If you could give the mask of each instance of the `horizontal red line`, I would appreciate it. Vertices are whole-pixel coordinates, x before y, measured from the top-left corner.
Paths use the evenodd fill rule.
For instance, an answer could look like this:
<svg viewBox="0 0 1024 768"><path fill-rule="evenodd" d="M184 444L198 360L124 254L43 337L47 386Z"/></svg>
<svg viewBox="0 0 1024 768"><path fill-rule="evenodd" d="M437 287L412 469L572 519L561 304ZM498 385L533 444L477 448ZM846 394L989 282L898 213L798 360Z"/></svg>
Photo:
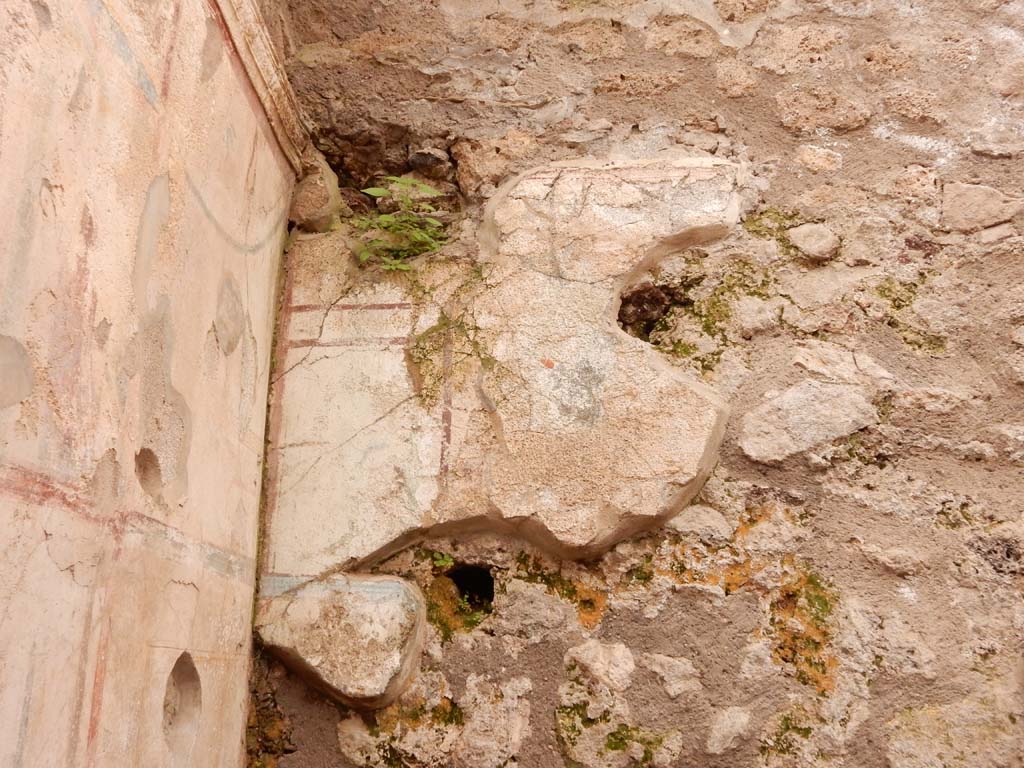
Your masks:
<svg viewBox="0 0 1024 768"><path fill-rule="evenodd" d="M412 304L405 302L397 302L395 303L357 304L328 304L320 305L310 304L292 305L286 309L291 312L330 311L363 310L384 310L407 309L412 308Z"/></svg>
<svg viewBox="0 0 1024 768"><path fill-rule="evenodd" d="M314 339L295 340L287 342L287 349L317 347L357 347L364 346L368 347L381 346L404 346L409 342L409 337L369 337L357 339L347 339L331 341L321 341Z"/></svg>
<svg viewBox="0 0 1024 768"><path fill-rule="evenodd" d="M86 486L79 486L58 480L44 473L20 465L4 464L0 467L0 495L5 495L35 506L58 506L82 519L110 530L116 535L134 531L143 532L141 526L155 526L177 537L191 545L214 551L234 561L245 562L251 560L248 556L228 550L192 537L173 525L141 512L122 510L110 515L96 514L93 510L90 489ZM126 524L133 524L128 530Z"/></svg>

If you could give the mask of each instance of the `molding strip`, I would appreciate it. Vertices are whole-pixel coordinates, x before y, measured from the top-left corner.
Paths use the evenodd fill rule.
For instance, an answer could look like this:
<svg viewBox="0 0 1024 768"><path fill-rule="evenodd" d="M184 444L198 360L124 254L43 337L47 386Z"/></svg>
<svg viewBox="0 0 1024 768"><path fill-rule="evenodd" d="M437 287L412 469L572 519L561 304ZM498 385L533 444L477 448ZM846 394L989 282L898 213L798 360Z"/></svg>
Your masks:
<svg viewBox="0 0 1024 768"><path fill-rule="evenodd" d="M283 67L272 45L262 16L254 0L212 0L221 16L248 77L260 102L281 149L298 176L302 176L302 155L310 143L309 136L302 123L297 103Z"/></svg>

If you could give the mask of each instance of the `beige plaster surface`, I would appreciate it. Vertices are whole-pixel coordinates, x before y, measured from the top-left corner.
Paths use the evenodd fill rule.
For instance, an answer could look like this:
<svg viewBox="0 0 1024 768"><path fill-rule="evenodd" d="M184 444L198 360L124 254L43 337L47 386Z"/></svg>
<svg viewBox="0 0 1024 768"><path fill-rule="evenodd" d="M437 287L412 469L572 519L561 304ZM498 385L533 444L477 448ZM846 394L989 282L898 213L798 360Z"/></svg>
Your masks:
<svg viewBox="0 0 1024 768"><path fill-rule="evenodd" d="M11 0L0 5L0 214L4 236L0 249L0 585L0 766L233 766L241 763L266 395L275 286L294 174L286 135L272 130L261 104L268 83L255 86L241 60L254 54L231 40L245 3L173 2Z"/></svg>

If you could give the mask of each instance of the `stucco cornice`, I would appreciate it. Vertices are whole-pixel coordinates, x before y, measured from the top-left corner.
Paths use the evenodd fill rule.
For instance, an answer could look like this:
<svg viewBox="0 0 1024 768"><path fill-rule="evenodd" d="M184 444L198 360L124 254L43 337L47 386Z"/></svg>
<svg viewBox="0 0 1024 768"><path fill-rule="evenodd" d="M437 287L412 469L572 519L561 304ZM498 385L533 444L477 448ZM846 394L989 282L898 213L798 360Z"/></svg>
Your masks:
<svg viewBox="0 0 1024 768"><path fill-rule="evenodd" d="M281 62L273 47L260 11L253 0L209 0L219 13L238 55L264 111L282 151L297 174L301 176L301 157L310 140L301 120L297 103Z"/></svg>

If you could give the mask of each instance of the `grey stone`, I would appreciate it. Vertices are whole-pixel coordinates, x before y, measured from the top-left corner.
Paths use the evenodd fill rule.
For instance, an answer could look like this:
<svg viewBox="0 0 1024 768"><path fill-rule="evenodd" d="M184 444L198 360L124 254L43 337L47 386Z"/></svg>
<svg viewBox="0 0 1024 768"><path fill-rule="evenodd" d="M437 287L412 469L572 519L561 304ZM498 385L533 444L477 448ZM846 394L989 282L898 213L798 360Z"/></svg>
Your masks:
<svg viewBox="0 0 1024 768"><path fill-rule="evenodd" d="M775 462L822 444L850 434L877 421L877 412L858 385L826 383L808 379L791 387L745 415L742 421L739 444L744 453L753 460L761 462Z"/></svg>
<svg viewBox="0 0 1024 768"><path fill-rule="evenodd" d="M357 575L336 575L320 581L309 582L280 594L260 599L255 626L264 644L286 664L332 698L349 705L378 708L393 702L404 690L418 667L425 631L425 607L423 598L416 585L396 577Z"/></svg>
<svg viewBox="0 0 1024 768"><path fill-rule="evenodd" d="M595 639L591 639L568 650L565 657L566 663L575 663L593 678L613 691L623 691L630 687L635 666L633 654L623 643L615 643L605 644Z"/></svg>
<svg viewBox="0 0 1024 768"><path fill-rule="evenodd" d="M956 231L971 232L989 227L1007 221L1024 209L1024 200L1012 198L989 186L951 182L943 186L942 218L945 227Z"/></svg>
<svg viewBox="0 0 1024 768"><path fill-rule="evenodd" d="M707 741L706 750L709 754L721 754L735 747L738 740L747 732L750 722L750 713L740 707L728 707L715 715Z"/></svg>
<svg viewBox="0 0 1024 768"><path fill-rule="evenodd" d="M818 223L807 223L788 229L787 234L791 242L808 258L817 261L826 261L832 258L839 249L840 241L834 232L826 225Z"/></svg>

